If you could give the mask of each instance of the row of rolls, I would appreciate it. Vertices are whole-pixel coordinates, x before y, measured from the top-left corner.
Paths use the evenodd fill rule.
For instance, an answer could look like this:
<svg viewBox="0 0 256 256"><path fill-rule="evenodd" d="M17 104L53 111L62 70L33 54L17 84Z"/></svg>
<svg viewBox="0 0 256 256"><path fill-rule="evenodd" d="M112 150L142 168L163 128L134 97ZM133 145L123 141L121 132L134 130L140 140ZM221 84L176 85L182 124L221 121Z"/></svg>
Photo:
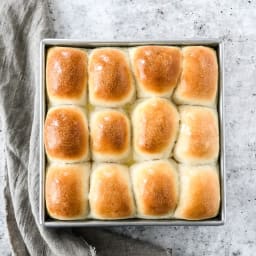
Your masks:
<svg viewBox="0 0 256 256"><path fill-rule="evenodd" d="M84 109L76 106L68 105L57 106L50 109L47 114L45 122L44 133L45 148L49 161L62 161L66 163L71 163L85 161L128 163L135 161L141 161L159 159L167 159L173 156L176 161L187 164L205 164L216 162L219 152L219 135L218 118L215 110L210 108L195 106L181 106L177 109L173 104L165 99L159 98L150 98L139 102L129 116L124 110L107 108L94 110L90 113L89 123Z"/></svg>
<svg viewBox="0 0 256 256"><path fill-rule="evenodd" d="M215 50L211 48L203 46L187 46L182 48L171 46L138 46L140 47L122 48L107 48L85 49L58 47L52 47L47 51L46 70L46 88L50 105L67 104L81 105L84 106L88 103L95 106L108 107L123 107L128 104L132 104L137 98L160 97L171 99L178 105L184 104L199 105L214 107L216 104L216 97L218 89L218 62Z"/></svg>
<svg viewBox="0 0 256 256"><path fill-rule="evenodd" d="M218 173L218 169L216 165L209 165L191 166L179 164L170 159L168 160L155 160L138 163L130 166L113 163L83 163L73 164L53 163L47 167L45 190L46 205L48 213L52 218L62 220L96 219L107 220L112 220L132 218L155 219L176 219L199 220L215 217L219 213L220 199L220 190Z"/></svg>

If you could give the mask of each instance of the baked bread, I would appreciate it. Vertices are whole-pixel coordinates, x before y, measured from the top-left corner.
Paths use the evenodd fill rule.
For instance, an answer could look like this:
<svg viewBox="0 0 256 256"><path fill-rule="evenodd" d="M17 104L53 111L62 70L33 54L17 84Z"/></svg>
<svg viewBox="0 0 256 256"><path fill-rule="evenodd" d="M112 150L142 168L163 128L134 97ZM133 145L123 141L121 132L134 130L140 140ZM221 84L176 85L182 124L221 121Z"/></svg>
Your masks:
<svg viewBox="0 0 256 256"><path fill-rule="evenodd" d="M46 156L45 197L48 217L59 220L77 220L81 219L116 220L133 218L150 219L172 219L201 220L215 217L219 214L220 202L220 186L217 163L219 155L219 130L216 102L218 91L218 63L216 53L213 48L202 46L177 47L165 45L145 45L133 47L97 47L93 49L81 49L73 47L51 47L47 50L45 74L48 101L43 134Z"/></svg>
<svg viewBox="0 0 256 256"><path fill-rule="evenodd" d="M46 70L46 84L48 99L51 105L66 104L86 105L87 80L88 76L87 71L87 55L86 51L77 48L59 47L52 47L47 51Z"/></svg>
<svg viewBox="0 0 256 256"><path fill-rule="evenodd" d="M137 87L137 92L138 96L143 98L153 96L171 97L170 96L177 84L181 71L181 52L180 48L176 47L160 46L154 46L143 46L132 48L130 50L130 54L133 72L136 79Z"/></svg>
<svg viewBox="0 0 256 256"><path fill-rule="evenodd" d="M92 217L98 219L119 219L130 218L134 216L135 210L134 202L131 187L130 181L129 170L126 166L115 164L105 163L94 165L93 170L91 177L90 184L89 200L90 204L91 214Z"/></svg>
<svg viewBox="0 0 256 256"><path fill-rule="evenodd" d="M58 163L50 165L47 169L46 175L45 192L46 206L49 216L55 219L62 220L71 220L86 219L88 212L88 200L89 182L90 164L69 164L67 165Z"/></svg>
<svg viewBox="0 0 256 256"><path fill-rule="evenodd" d="M130 153L130 149L131 139L130 122L126 114L122 111L117 110L113 109L104 109L95 111L91 114L90 123L91 144L92 158L94 161L107 162L122 162L128 159Z"/></svg>
<svg viewBox="0 0 256 256"><path fill-rule="evenodd" d="M179 116L178 112L175 107L171 102L166 99L160 98L151 98L145 100L138 103L134 109L132 114L133 136L133 142L134 156L135 160L139 161L156 159L167 158L171 156L172 149L176 138L179 126Z"/></svg>
<svg viewBox="0 0 256 256"><path fill-rule="evenodd" d="M89 95L90 101L92 105L108 107L113 107L122 106L132 101L134 97L135 90L134 83L130 69L129 60L125 51L119 49L113 48L99 48L92 51L89 58Z"/></svg>
<svg viewBox="0 0 256 256"><path fill-rule="evenodd" d="M172 216L177 204L179 195L178 188L178 177L176 164L170 160L157 160L153 161L148 161L136 164L131 168L132 179L133 189L135 197L137 208L137 213L140 218L153 219L165 218L169 218Z"/></svg>
<svg viewBox="0 0 256 256"><path fill-rule="evenodd" d="M179 109L181 121L181 125L179 134L174 151L174 156L177 161L188 164L202 164L211 163L217 161L219 153L219 137L218 120L216 110L209 108L197 106L181 106Z"/></svg>
<svg viewBox="0 0 256 256"><path fill-rule="evenodd" d="M45 121L44 130L44 142L47 156L49 161L61 161L66 163L79 162L83 161L88 160L89 156L88 139L88 124L86 116L84 112L81 108L73 106L59 106L50 109L47 114Z"/></svg>
<svg viewBox="0 0 256 256"><path fill-rule="evenodd" d="M199 220L212 218L218 215L220 204L220 187L218 174L218 170L216 166L206 165L199 166L179 165L180 179L180 197L179 201L178 206L175 212L175 217L180 219L195 220Z"/></svg>
<svg viewBox="0 0 256 256"><path fill-rule="evenodd" d="M178 104L188 104L195 105L214 106L216 103L216 99L218 84L218 64L215 50L211 48L202 46L190 46L182 48L183 59L182 72L180 81L175 91L174 96L174 101Z"/></svg>

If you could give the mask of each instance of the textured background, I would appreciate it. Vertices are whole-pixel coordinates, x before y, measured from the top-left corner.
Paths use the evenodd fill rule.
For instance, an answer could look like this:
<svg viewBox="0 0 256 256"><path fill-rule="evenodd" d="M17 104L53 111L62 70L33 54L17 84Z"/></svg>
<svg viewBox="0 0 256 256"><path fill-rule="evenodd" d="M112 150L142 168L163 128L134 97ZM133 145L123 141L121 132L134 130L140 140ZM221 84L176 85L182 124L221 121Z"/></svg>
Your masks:
<svg viewBox="0 0 256 256"><path fill-rule="evenodd" d="M199 0L195 1L173 0L146 1L110 0L101 1L91 0L86 1L80 0L49 0L50 15L55 22L57 37L66 38L79 38L87 40L137 40L150 39L155 40L198 37L203 38L215 37L223 39L225 43L225 95L226 133L227 212L227 222L225 226L217 227L141 227L115 228L114 230L143 240L147 240L167 248L173 248L174 256L193 255L229 255L236 256L240 255L251 256L255 255L256 247L256 147L256 30L255 26L256 16L256 2L252 0L237 0L233 1L223 0ZM4 219L4 210L2 193L0 199L0 255L9 255L9 249ZM0 142L0 188L3 189L3 146ZM1 130L2 125L0 121L0 141L3 141Z"/></svg>

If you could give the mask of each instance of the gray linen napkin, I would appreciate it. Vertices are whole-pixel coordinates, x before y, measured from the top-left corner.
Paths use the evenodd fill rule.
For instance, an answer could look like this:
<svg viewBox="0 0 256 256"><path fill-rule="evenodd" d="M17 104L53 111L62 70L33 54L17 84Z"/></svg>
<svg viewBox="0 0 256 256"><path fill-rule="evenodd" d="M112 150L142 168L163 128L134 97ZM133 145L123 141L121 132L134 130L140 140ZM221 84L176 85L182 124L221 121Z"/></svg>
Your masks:
<svg viewBox="0 0 256 256"><path fill-rule="evenodd" d="M97 228L84 229L60 229L44 228L38 224L39 172L39 117L38 113L39 105L39 87L38 79L39 57L39 43L42 38L54 36L53 28L48 13L46 2L42 0L38 1L30 0L0 1L0 114L3 125L5 152L6 185L4 192L7 217L6 218L13 255L73 255L90 256L97 255L123 255L170 255L170 252L157 247L115 234L109 231Z"/></svg>

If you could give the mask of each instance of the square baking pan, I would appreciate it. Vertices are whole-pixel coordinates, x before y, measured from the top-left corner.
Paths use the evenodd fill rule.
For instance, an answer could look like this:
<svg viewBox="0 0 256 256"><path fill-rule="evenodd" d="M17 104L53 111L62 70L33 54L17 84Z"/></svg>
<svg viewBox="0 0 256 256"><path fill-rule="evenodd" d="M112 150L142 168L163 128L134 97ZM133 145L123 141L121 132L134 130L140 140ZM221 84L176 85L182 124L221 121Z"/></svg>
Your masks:
<svg viewBox="0 0 256 256"><path fill-rule="evenodd" d="M138 226L155 225L162 226L166 225L171 226L212 226L223 225L225 221L226 203L225 180L225 146L224 103L224 61L223 42L217 39L198 39L184 40L152 41L139 41L127 42L123 41L119 42L106 42L90 41L66 39L42 39L40 46L40 127L40 165L39 172L40 170L39 217L40 224L49 227L64 227L109 226ZM157 220L139 219L138 218L121 220L97 220L91 219L67 221L63 221L51 219L47 214L45 204L45 195L44 191L45 185L45 173L46 161L43 135L44 121L46 112L47 100L46 95L45 76L46 54L48 48L54 46L63 46L85 48L89 49L99 47L129 47L138 46L140 45L165 45L174 46L199 45L213 47L216 51L218 60L219 68L218 97L217 106L219 122L220 146L219 158L218 162L221 192L221 201L219 214L214 218L206 220L191 221L187 220L171 219L161 219Z"/></svg>

